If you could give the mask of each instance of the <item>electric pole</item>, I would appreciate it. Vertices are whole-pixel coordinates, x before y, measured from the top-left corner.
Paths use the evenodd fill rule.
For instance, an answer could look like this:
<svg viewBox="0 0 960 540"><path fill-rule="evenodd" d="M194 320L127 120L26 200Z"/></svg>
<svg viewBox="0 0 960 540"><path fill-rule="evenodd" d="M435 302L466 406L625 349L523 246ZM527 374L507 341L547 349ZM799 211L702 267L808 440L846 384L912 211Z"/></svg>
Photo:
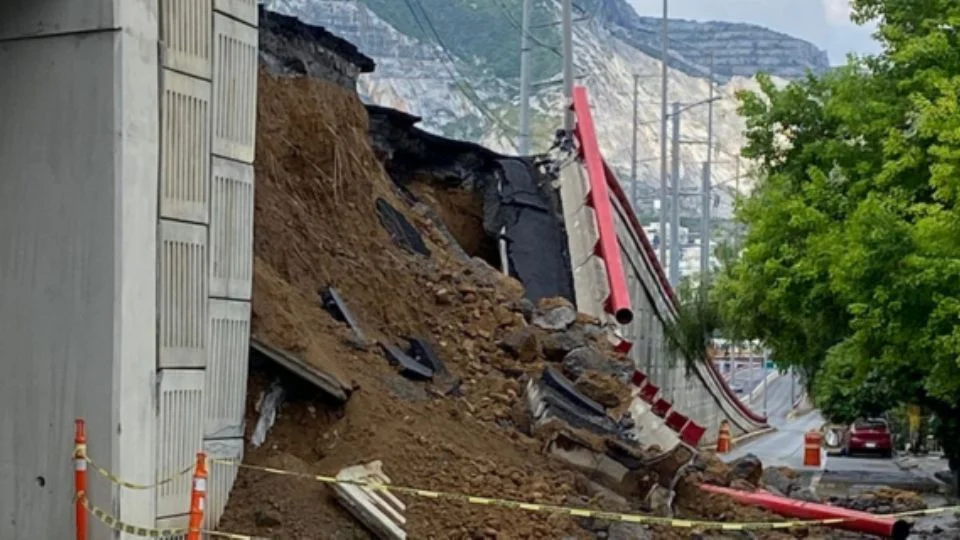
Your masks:
<svg viewBox="0 0 960 540"><path fill-rule="evenodd" d="M702 286L706 287L708 285L710 269L709 265L710 255L710 244L711 230L710 230L712 174L713 116L714 90L714 65L713 56L711 56L709 79L708 120L707 155L703 170L701 206L702 204L701 220L700 281Z"/></svg>
<svg viewBox="0 0 960 540"><path fill-rule="evenodd" d="M528 155L530 147L530 82L530 51L528 34L530 30L530 13L532 0L523 0L520 49L520 131L518 139L518 153L522 156Z"/></svg>
<svg viewBox="0 0 960 540"><path fill-rule="evenodd" d="M631 204L636 212L639 196L639 188L637 174L638 146L638 98L639 74L635 74L633 81L633 115L631 165Z"/></svg>
<svg viewBox="0 0 960 540"><path fill-rule="evenodd" d="M573 83L574 79L573 74L573 66L574 62L573 55L572 14L572 0L562 0L562 25L563 53L563 78L565 105L569 107L572 103ZM574 116L572 110L568 109L565 111L564 120L564 129L569 132L573 129L574 123Z"/></svg>
<svg viewBox="0 0 960 540"><path fill-rule="evenodd" d="M735 175L735 200L740 197L740 186L741 164L741 158L738 154L735 161L736 162ZM734 220L734 245L735 253L739 254L740 246L740 227L736 220Z"/></svg>
<svg viewBox="0 0 960 540"><path fill-rule="evenodd" d="M668 154L667 131L668 115L667 111L668 103L668 49L669 45L668 28L668 0L663 0L663 8L661 40L661 131L660 136L661 140L660 203L660 225L659 229L660 243L659 250L661 266L667 264L666 248L667 200Z"/></svg>
<svg viewBox="0 0 960 540"><path fill-rule="evenodd" d="M680 176L680 103L675 101L672 105L672 152L671 183L672 191L670 201L671 215L670 234L669 280L674 288L679 287L680 274L679 216L680 212L679 198Z"/></svg>
<svg viewBox="0 0 960 540"><path fill-rule="evenodd" d="M768 414L768 410L767 405L768 401L767 396L768 384L767 361L767 351L764 347L762 359L763 363L763 368L762 372L763 376L763 409L765 418Z"/></svg>

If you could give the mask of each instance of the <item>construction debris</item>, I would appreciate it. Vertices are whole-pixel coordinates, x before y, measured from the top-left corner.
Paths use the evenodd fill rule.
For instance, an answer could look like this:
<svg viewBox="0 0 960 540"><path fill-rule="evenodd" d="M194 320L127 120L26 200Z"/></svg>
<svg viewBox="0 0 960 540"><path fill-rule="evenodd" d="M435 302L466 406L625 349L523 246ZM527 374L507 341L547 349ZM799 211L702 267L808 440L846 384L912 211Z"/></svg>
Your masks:
<svg viewBox="0 0 960 540"><path fill-rule="evenodd" d="M403 529L407 519L402 515L407 506L390 492L376 489L372 487L353 484L348 482L364 482L374 484L390 485L391 481L382 470L383 463L378 460L367 464L344 468L335 477L346 482L334 485L333 489L340 503L381 540L405 540L407 536Z"/></svg>

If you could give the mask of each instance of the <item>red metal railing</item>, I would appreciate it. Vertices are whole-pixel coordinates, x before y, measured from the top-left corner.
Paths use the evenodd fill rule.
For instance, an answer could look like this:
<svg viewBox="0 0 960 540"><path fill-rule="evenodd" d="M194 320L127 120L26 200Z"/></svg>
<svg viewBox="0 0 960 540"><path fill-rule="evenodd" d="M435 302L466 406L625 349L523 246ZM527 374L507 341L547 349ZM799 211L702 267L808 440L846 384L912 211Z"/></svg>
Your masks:
<svg viewBox="0 0 960 540"><path fill-rule="evenodd" d="M598 241L595 248L597 255L603 260L609 287L609 295L605 303L605 309L614 316L620 324L628 324L634 319L619 246L617 238L612 208L609 197L603 159L600 153L594 124L585 87L578 86L573 89L573 109L576 119L575 133L588 175L589 189L587 204L593 208L596 215L598 231Z"/></svg>
<svg viewBox="0 0 960 540"><path fill-rule="evenodd" d="M596 253L604 260L610 291L605 308L616 316L620 324L628 324L632 317L629 295L616 233L611 197L619 203L628 225L641 243L644 262L651 273L655 275L670 309L675 313L678 306L677 298L647 236L634 212L630 201L615 175L603 158L596 139L596 130L589 107L586 88L577 85L573 95L573 107L577 120L575 132L586 167L590 186L589 202L597 214L599 237ZM765 424L767 419L753 411L741 402L712 362L706 362L707 371L726 398L747 418L756 423ZM621 313L625 318L628 322L621 321ZM618 309L626 310L622 314Z"/></svg>

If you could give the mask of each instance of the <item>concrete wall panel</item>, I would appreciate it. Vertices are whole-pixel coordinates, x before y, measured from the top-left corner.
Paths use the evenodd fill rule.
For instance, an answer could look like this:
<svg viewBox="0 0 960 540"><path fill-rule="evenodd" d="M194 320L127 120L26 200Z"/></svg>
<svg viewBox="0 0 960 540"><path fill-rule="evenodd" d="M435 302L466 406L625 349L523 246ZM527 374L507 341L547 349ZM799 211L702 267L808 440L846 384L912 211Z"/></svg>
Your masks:
<svg viewBox="0 0 960 540"><path fill-rule="evenodd" d="M158 298L160 338L159 362L160 368L187 367L203 367L206 363L208 333L207 262L207 230L204 226L172 221L160 220L159 285Z"/></svg>
<svg viewBox="0 0 960 540"><path fill-rule="evenodd" d="M121 0L116 5L119 20L125 31L118 33L119 46L117 50L118 73L114 77L116 91L120 93L117 108L115 143L120 155L116 194L119 206L116 216L116 244L120 250L117 263L121 275L115 285L119 297L115 339L117 343L113 361L118 390L114 394L114 407L118 415L116 436L119 452L112 468L118 475L133 482L149 485L155 481L156 465L154 452L144 452L144 448L156 448L157 397L156 392L157 338L157 228L159 169L159 64L157 51L158 17L157 0ZM120 489L118 495L118 514L123 521L150 526L155 518L156 491ZM120 535L123 540L133 540L134 535ZM85 87L76 92L89 92Z"/></svg>
<svg viewBox="0 0 960 540"><path fill-rule="evenodd" d="M228 465L220 464L213 462L209 471L208 494L205 516L205 527L209 529L215 529L227 505L229 494L237 475L239 467L235 465ZM243 457L244 442L243 438L204 441L204 450L211 460L219 459L241 461Z"/></svg>
<svg viewBox="0 0 960 540"><path fill-rule="evenodd" d="M0 40L57 35L96 30L108 30L115 26L113 0L5 0L0 7Z"/></svg>
<svg viewBox="0 0 960 540"><path fill-rule="evenodd" d="M212 200L212 216L210 226L210 296L238 299L250 299L252 294L253 228L254 196L254 166L221 158L213 157Z"/></svg>
<svg viewBox="0 0 960 540"><path fill-rule="evenodd" d="M225 14L242 21L252 26L258 26L258 13L257 0L215 0L214 5L214 9Z"/></svg>
<svg viewBox="0 0 960 540"><path fill-rule="evenodd" d="M202 416L203 404L204 372L200 370L171 370L161 370L159 377L159 442L157 452L157 479L162 480L180 471L185 467L195 462L197 453L202 449L203 423ZM157 517L175 516L189 512L191 485L191 475L187 474L157 488Z"/></svg>
<svg viewBox="0 0 960 540"><path fill-rule="evenodd" d="M205 397L206 408L205 427L205 438L216 438L242 437L246 392L251 309L250 302L210 299L210 352L206 372Z"/></svg>
<svg viewBox="0 0 960 540"><path fill-rule="evenodd" d="M160 0L161 24L162 61L164 66L204 79L211 78L212 52L212 0Z"/></svg>
<svg viewBox="0 0 960 540"><path fill-rule="evenodd" d="M163 98L161 113L162 136L161 153L161 217L201 223L208 223L210 182L211 108L211 86L209 82L165 69L162 74Z"/></svg>
<svg viewBox="0 0 960 540"><path fill-rule="evenodd" d="M0 43L0 198L0 339L5 347L0 362L0 538L6 540L70 539L73 535L72 482L73 418L84 417L88 420L89 452L102 464L113 467L117 454L113 435L119 427L113 410L117 263L115 236L117 171L114 69L116 34L107 32ZM18 2L0 4L0 24L24 23L26 16L65 10L57 24L65 24L87 7L89 22L103 18L99 2ZM92 474L90 496L101 507L112 508L112 493L97 476Z"/></svg>
<svg viewBox="0 0 960 540"><path fill-rule="evenodd" d="M258 63L258 29L220 14L214 14L214 36L215 70L213 83L214 99L214 131L213 150L216 155L249 163L253 162L255 150L256 99Z"/></svg>

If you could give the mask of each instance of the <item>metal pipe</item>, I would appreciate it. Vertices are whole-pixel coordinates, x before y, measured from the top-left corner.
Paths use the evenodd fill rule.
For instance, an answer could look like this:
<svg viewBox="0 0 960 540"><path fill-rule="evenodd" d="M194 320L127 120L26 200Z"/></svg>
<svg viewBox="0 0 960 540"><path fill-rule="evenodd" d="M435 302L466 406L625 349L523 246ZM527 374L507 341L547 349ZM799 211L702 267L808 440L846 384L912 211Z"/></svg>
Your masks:
<svg viewBox="0 0 960 540"><path fill-rule="evenodd" d="M638 156L638 101L639 79L639 74L634 74L633 83L633 114L632 137L631 164L631 207L636 211L638 207L639 193L639 184L637 176Z"/></svg>
<svg viewBox="0 0 960 540"><path fill-rule="evenodd" d="M907 539L912 526L908 521L824 504L801 501L775 495L766 491L748 492L701 483L700 489L709 493L727 495L740 504L758 506L784 516L805 520L826 520L830 519L843 520L836 523L829 523L825 525L846 530L901 540Z"/></svg>
<svg viewBox="0 0 960 540"><path fill-rule="evenodd" d="M679 141L680 135L680 103L674 102L672 113L672 140L673 138L671 161L671 186L670 209L671 213L670 232L669 278L672 287L678 288L680 284L680 269L681 249L679 237L680 219L679 191L680 185L680 145Z"/></svg>

